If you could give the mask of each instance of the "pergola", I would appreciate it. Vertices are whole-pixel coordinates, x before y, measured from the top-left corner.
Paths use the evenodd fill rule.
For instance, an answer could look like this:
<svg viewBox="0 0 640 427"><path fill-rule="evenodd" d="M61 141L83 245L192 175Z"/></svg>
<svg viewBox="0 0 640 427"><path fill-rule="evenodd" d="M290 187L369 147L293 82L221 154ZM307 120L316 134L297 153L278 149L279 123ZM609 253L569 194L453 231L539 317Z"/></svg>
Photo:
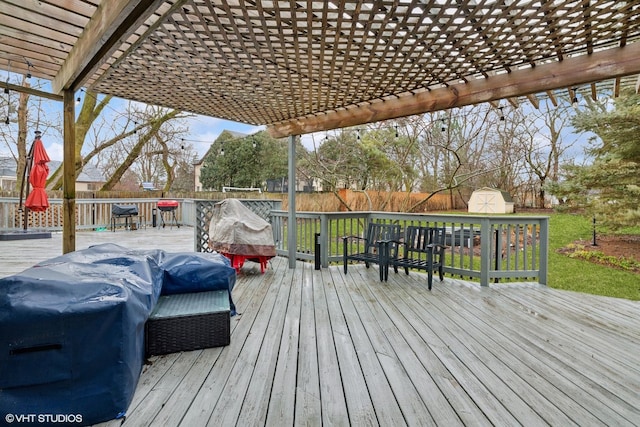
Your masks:
<svg viewBox="0 0 640 427"><path fill-rule="evenodd" d="M0 68L52 81L53 94L30 90L34 94L64 101L65 132L64 175L64 253L75 249L74 98L81 87L128 99L266 127L273 137L290 137L290 157L293 153L295 135L356 125L485 102L498 106L503 98L514 105L526 99L536 107L540 96L555 98L559 91L595 97L602 81L615 95L623 84L638 85L636 76L640 71L640 2L618 0L321 0L0 0ZM26 89L3 82L3 86L22 91ZM289 172L290 183L294 181L291 157ZM291 207L295 202L293 188L289 192ZM288 236L295 244L295 232Z"/></svg>

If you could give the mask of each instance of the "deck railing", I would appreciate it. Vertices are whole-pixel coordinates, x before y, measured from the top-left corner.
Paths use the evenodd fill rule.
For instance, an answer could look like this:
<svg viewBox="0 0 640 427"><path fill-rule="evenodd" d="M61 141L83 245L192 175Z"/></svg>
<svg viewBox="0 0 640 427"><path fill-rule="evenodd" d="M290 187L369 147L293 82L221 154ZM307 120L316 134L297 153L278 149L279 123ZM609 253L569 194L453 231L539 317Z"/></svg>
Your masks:
<svg viewBox="0 0 640 427"><path fill-rule="evenodd" d="M160 199L141 198L137 199L76 199L76 230L111 228L112 208L114 204L133 205L138 206L138 219L143 226L151 226L161 224L160 212L157 208L157 203ZM28 211L27 229L45 229L51 231L58 231L63 229L63 199L49 199L50 208L43 212ZM18 198L0 198L0 231L11 231L24 228L24 208L20 210L20 202ZM179 203L175 212L178 223L186 225L193 226L195 218L195 208L193 200L183 199L178 199Z"/></svg>
<svg viewBox="0 0 640 427"><path fill-rule="evenodd" d="M320 265L325 267L332 263L342 262L343 253L342 237L352 235L363 237L369 221L400 224L403 229L408 225L434 226L445 227L447 231L445 272L455 276L479 280L482 285L488 285L491 281L508 280L535 280L542 284L547 284L548 228L548 217L538 216L513 216L431 215L376 212L323 213L296 212L297 241L296 258L304 260L315 260L317 243L320 249ZM271 215L277 254L284 256L288 255L287 247L288 213L284 211L272 211Z"/></svg>
<svg viewBox="0 0 640 427"><path fill-rule="evenodd" d="M400 224L404 230L407 225L444 226L447 232L445 273L463 278L479 280L482 285L488 285L491 281L506 280L535 280L542 284L547 284L548 232L548 216L493 216L410 214L379 212L332 212L326 213L296 212L296 232L297 238L296 259L312 261L318 260L321 266L342 262L342 237L352 235L363 236L370 221ZM111 222L111 212L113 204L134 204L138 207L139 219L145 226L160 225L160 213L156 206L159 199L76 199L76 229L109 229ZM179 224L194 227L194 248L198 251L208 251L208 229L212 206L217 200L178 199L179 203L175 212ZM281 200L245 199L244 203L272 224L277 255L287 256L288 212L281 210ZM51 199L51 208L44 212L29 212L28 229L62 230L62 199ZM0 203L0 231L22 229L24 212L19 209L19 200L15 198L1 198Z"/></svg>

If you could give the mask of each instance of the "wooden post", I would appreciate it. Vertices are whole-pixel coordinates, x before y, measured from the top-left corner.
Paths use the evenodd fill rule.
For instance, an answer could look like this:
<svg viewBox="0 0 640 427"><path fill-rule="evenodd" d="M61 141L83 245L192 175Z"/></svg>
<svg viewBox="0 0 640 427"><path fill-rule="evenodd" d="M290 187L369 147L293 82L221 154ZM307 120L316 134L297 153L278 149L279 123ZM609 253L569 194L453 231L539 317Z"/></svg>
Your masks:
<svg viewBox="0 0 640 427"><path fill-rule="evenodd" d="M76 216L75 209L75 183L76 179L75 168L75 108L74 91L67 89L63 93L64 114L63 112L64 130L63 155L63 233L62 246L63 254L75 251L76 238L75 229Z"/></svg>
<svg viewBox="0 0 640 427"><path fill-rule="evenodd" d="M297 234L295 200L296 192L296 180L295 169L296 165L295 152L296 135L290 135L288 139L289 144L288 163L288 216L287 233L288 239L287 243L288 247L289 265L289 269L295 269L296 265Z"/></svg>

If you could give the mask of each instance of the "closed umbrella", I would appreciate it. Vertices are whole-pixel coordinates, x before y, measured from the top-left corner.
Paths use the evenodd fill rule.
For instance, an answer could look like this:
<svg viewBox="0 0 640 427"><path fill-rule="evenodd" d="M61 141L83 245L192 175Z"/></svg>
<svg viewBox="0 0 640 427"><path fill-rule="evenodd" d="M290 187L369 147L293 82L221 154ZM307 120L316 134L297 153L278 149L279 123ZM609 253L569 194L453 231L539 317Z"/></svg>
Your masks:
<svg viewBox="0 0 640 427"><path fill-rule="evenodd" d="M44 211L49 207L49 203L47 195L45 191L46 182L49 172L48 163L50 159L46 151L40 138L39 132L36 132L36 138L31 149L32 151L32 162L30 170L29 179L32 189L25 202L25 207L33 211Z"/></svg>

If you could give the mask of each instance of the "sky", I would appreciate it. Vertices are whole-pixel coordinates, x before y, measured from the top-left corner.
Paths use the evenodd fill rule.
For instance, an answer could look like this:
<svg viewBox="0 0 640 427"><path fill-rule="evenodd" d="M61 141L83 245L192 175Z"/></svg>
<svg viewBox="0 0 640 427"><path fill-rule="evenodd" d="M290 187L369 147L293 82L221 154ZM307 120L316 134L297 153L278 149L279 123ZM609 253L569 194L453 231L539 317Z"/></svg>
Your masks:
<svg viewBox="0 0 640 427"><path fill-rule="evenodd" d="M265 128L203 116L197 116L186 121L190 131L184 138L186 142L190 143L198 154L198 158L204 156L212 143L225 129L248 134L252 134ZM43 136L42 140L51 159L63 161L63 146L62 139L54 136Z"/></svg>
<svg viewBox="0 0 640 427"><path fill-rule="evenodd" d="M211 144L225 129L246 134L251 134L264 130L265 126L256 126L205 116L197 115L183 120L189 132L183 136L185 142L191 144L196 152L199 159L205 155ZM52 160L63 160L63 145L62 136L59 132L52 129L40 129L43 133L42 140L49 155ZM31 102L42 101L42 108L46 114L52 117L62 117L62 103L55 101L32 97ZM301 137L303 145L309 150L313 150L315 146L319 145L325 136L324 132L305 135ZM116 97L102 113L106 115L110 114L114 116L127 108L127 101ZM51 92L50 82L44 80L32 79L31 86L44 91ZM568 153L572 158L580 157L584 142L582 141L572 148L573 153ZM8 156L10 151L4 142L0 140L0 157ZM8 128L1 129L5 132L17 132L17 127L14 123ZM4 122L7 112L3 110L0 114L1 119L0 126L6 126ZM571 130L567 129L567 139L572 140L578 138L575 134L571 135ZM35 129L28 129L28 141L33 139ZM11 83L18 84L18 76L11 76ZM82 90L76 95L82 98L87 95ZM10 119L15 120L16 112L10 112ZM6 72L0 75L0 79L5 80L7 76ZM14 91L10 96L14 97L18 96ZM0 95L7 97L6 93Z"/></svg>

